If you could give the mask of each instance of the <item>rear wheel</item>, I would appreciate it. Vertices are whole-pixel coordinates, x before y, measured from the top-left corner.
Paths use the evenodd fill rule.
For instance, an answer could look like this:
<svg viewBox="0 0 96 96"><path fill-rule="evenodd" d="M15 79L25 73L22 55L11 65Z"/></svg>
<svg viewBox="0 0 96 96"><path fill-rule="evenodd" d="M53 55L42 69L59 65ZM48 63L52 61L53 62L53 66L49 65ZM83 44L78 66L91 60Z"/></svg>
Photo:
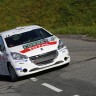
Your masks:
<svg viewBox="0 0 96 96"><path fill-rule="evenodd" d="M11 80L14 82L18 80L18 77L14 69L10 64L8 67L8 68Z"/></svg>

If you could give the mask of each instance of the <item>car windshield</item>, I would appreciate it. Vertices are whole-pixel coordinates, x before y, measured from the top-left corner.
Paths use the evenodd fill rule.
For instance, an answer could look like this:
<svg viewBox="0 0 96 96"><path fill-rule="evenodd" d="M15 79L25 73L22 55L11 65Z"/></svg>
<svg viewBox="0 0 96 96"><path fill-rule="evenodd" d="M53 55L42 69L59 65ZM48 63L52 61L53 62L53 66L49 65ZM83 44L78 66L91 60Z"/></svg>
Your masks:
<svg viewBox="0 0 96 96"><path fill-rule="evenodd" d="M12 47L16 46L27 43L31 42L45 38L52 36L52 34L48 33L48 32L41 28L39 29L37 29L26 32L20 34L16 34L8 37L6 38L5 39L6 42L8 47Z"/></svg>

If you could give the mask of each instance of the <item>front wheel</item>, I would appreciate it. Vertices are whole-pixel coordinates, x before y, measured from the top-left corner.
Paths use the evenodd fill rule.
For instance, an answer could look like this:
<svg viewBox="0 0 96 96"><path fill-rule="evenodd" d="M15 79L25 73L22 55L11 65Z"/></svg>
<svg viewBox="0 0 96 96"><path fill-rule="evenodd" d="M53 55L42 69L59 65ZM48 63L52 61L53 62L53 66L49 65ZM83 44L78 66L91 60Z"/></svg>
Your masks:
<svg viewBox="0 0 96 96"><path fill-rule="evenodd" d="M14 69L10 64L8 67L8 68L11 80L14 82L18 80L18 77Z"/></svg>

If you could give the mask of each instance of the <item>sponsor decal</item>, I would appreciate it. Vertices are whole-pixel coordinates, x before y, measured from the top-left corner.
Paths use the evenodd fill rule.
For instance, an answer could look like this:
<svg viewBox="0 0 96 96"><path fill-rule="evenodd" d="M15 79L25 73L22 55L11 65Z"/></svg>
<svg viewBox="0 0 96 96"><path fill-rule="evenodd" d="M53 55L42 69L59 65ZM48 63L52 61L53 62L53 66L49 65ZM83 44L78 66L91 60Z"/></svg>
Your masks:
<svg viewBox="0 0 96 96"><path fill-rule="evenodd" d="M18 68L14 68L17 70L22 70L22 67Z"/></svg>
<svg viewBox="0 0 96 96"><path fill-rule="evenodd" d="M37 44L37 45L31 47L30 45L30 48L27 48L19 52L24 53L25 53L38 48L46 46L53 45L57 44L57 41L52 41L50 42L46 42L41 44Z"/></svg>
<svg viewBox="0 0 96 96"><path fill-rule="evenodd" d="M24 49L29 48L33 46L34 46L48 42L55 41L56 37L52 36L54 37L48 38L47 38L39 40L25 44L23 44L23 47Z"/></svg>
<svg viewBox="0 0 96 96"><path fill-rule="evenodd" d="M39 40L25 44L23 46L24 49L29 48L33 46L47 42L48 42L48 39L43 39Z"/></svg>
<svg viewBox="0 0 96 96"><path fill-rule="evenodd" d="M18 62L22 62L22 60L16 60L15 62L17 63Z"/></svg>
<svg viewBox="0 0 96 96"><path fill-rule="evenodd" d="M27 62L29 60L18 60L14 62L18 63L22 62ZM23 64L24 63L22 63L22 64Z"/></svg>

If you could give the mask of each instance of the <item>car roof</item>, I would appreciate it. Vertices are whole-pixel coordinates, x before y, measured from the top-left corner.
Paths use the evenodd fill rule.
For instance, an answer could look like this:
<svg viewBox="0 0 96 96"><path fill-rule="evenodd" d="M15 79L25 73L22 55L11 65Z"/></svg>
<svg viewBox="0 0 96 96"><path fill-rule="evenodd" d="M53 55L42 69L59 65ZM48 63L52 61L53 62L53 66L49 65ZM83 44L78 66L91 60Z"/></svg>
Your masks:
<svg viewBox="0 0 96 96"><path fill-rule="evenodd" d="M29 26L25 26L17 27L13 29L1 32L0 35L5 37L5 36L17 34L21 33L32 30L42 28L40 26L36 25L33 25Z"/></svg>

